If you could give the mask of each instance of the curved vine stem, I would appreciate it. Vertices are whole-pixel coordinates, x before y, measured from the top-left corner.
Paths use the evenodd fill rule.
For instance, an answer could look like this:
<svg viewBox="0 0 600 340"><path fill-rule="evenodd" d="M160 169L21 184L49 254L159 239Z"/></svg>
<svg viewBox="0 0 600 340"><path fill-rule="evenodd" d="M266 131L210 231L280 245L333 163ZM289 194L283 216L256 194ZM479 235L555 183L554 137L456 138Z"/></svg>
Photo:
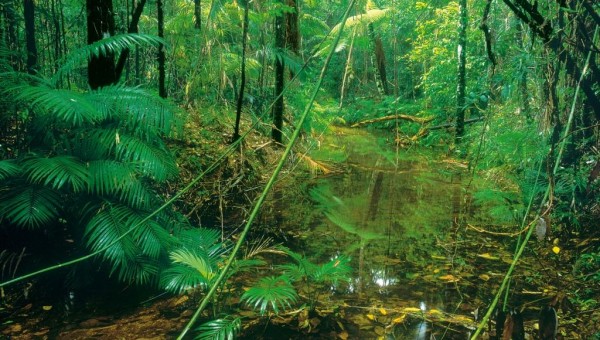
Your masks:
<svg viewBox="0 0 600 340"><path fill-rule="evenodd" d="M518 261L527 245L532 233L535 228L530 227L526 235L515 254L510 266L491 304L486 313L480 322L475 332L471 338L471 340L477 339L490 318L499 301L500 297L507 286L509 281ZM590 51L587 56L585 65L577 85L574 95L567 123L564 132L564 136L568 136L573 121L576 103L580 89L580 85L586 74L588 69L592 51ZM561 159L566 145L567 138L564 138L560 145L558 154L553 169L553 176L557 173L559 168ZM550 194L551 186L548 185L539 207L543 207ZM547 212L543 212L539 211L534 218L534 221L538 219ZM597 38L599 26L597 25L595 29L593 40L595 42ZM521 226L522 228L525 224L525 219L527 215L525 213L525 217ZM528 208L531 207L531 203Z"/></svg>
<svg viewBox="0 0 600 340"><path fill-rule="evenodd" d="M321 72L310 99L284 151L276 167L258 199L235 245L218 277L212 285L211 288L202 300L199 306L190 320L180 334L177 339L182 339L187 333L207 306L216 292L220 284L225 278L251 226L258 214L262 205L265 200L268 193L273 186L287 158L291 152L292 148L300 133L303 125L311 110L333 55L341 37L347 19L356 0L352 0L345 12L341 22L340 28L329 53L322 68Z"/></svg>

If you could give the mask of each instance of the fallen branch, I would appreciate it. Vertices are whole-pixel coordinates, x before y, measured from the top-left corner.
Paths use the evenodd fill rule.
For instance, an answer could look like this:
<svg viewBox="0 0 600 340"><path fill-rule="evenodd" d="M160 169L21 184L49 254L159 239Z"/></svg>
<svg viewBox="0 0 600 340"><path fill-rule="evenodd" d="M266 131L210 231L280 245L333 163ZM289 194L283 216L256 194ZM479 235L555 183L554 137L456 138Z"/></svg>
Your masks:
<svg viewBox="0 0 600 340"><path fill-rule="evenodd" d="M445 123L447 124L443 124L431 127L426 130L434 130L446 128L451 128L455 126L455 123ZM484 120L485 117L481 116L482 117L479 117L468 119L464 121L464 124L469 124L477 122Z"/></svg>
<svg viewBox="0 0 600 340"><path fill-rule="evenodd" d="M353 128L358 127L379 122L398 119L406 120L411 121L416 123L425 124L432 121L435 118L431 117L421 118L408 115L400 114L396 114L398 115L393 115L372 119L361 121L350 126Z"/></svg>

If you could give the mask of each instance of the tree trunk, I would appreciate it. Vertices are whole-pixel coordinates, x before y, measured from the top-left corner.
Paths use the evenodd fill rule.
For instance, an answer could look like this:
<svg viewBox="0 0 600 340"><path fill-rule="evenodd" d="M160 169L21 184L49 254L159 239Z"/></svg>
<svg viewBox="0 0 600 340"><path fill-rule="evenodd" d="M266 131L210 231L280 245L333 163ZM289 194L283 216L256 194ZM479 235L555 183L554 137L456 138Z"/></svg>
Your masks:
<svg viewBox="0 0 600 340"><path fill-rule="evenodd" d="M165 83L166 74L165 65L166 56L165 55L165 49L164 44L161 43L158 48L158 53L157 60L158 58L159 80L159 93L160 97L165 98L167 97L167 93ZM160 38L164 38L164 17L163 0L157 0L157 6L158 28L158 35Z"/></svg>
<svg viewBox="0 0 600 340"><path fill-rule="evenodd" d="M371 58L372 63L374 67L376 84L380 95L386 95L389 93L387 85L386 66L385 55L383 50L383 46L380 38L375 34L373 23L368 23L368 33L371 43L373 51Z"/></svg>
<svg viewBox="0 0 600 340"><path fill-rule="evenodd" d="M285 43L285 17L281 14L277 14L275 21L275 42L276 52L279 56L275 59L275 92L274 94L276 99L273 108L273 121L272 138L275 143L282 144L282 128L283 124L284 102L283 94L284 84L284 63L282 55L284 53ZM278 0L279 3L282 3L282 0Z"/></svg>
<svg viewBox="0 0 600 340"><path fill-rule="evenodd" d="M466 95L466 56L467 34L467 25L468 21L467 6L467 0L460 0L459 3L460 8L459 11L459 22L458 45L457 50L458 64L457 87L456 127L456 141L458 144L464 134L464 130Z"/></svg>
<svg viewBox="0 0 600 340"><path fill-rule="evenodd" d="M26 65L28 73L33 74L37 73L38 55L36 42L35 29L35 4L33 0L24 0L24 5L25 33L26 37L27 57Z"/></svg>
<svg viewBox="0 0 600 340"><path fill-rule="evenodd" d="M115 24L112 0L86 0L87 18L87 40L89 45L101 40L105 37L113 36L115 32ZM114 84L117 80L115 70L114 53L108 52L97 56L93 56L88 63L88 83L92 89L97 89L101 87Z"/></svg>
<svg viewBox="0 0 600 340"><path fill-rule="evenodd" d="M202 20L201 13L201 0L194 0L194 18L195 28L199 30L201 29ZM247 4L246 7L248 6Z"/></svg>
<svg viewBox="0 0 600 340"><path fill-rule="evenodd" d="M237 100L236 115L236 119L233 137L231 142L235 142L240 138L239 132L239 128L241 117L243 100L246 81L246 51L248 31L249 21L249 3L246 3L244 10L243 28L242 45L241 75L241 81L239 93Z"/></svg>
<svg viewBox="0 0 600 340"><path fill-rule="evenodd" d="M141 0L134 9L132 15L130 23L129 22L128 33L138 33L139 29L138 28L139 21L145 5L146 0ZM120 79L125 65L131 49L124 49L119 57L116 68L116 78ZM136 59L136 67L140 62ZM139 79L138 75L140 74L136 73L136 78ZM136 53L136 58L138 58L140 56ZM136 51L140 47L136 47Z"/></svg>

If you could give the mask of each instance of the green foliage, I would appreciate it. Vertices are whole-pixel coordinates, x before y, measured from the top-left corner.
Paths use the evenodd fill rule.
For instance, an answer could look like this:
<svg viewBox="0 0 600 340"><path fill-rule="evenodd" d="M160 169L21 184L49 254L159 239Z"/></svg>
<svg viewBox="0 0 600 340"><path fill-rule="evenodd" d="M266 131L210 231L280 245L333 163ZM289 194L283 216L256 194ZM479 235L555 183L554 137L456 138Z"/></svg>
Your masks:
<svg viewBox="0 0 600 340"><path fill-rule="evenodd" d="M7 138L18 142L12 150L12 159L0 161L0 218L6 226L52 230L66 228L74 235L82 235L81 243L93 251L107 249L101 254L107 262L111 273L117 273L120 280L147 283L157 277L159 260L176 241L168 230L185 226L175 212L167 210L148 220L148 215L163 203L157 191L159 185L177 176L178 169L162 138L174 134L180 124L177 110L168 102L139 88L129 88L122 85L107 86L96 91L79 91L60 88L56 79L71 73L85 60L97 55L116 52L142 44L155 44L161 41L156 38L140 35L123 35L108 38L72 53L50 81L42 77L13 72L3 73L0 82L0 93L11 100L11 105L25 118ZM1 59L1 65L9 62L5 59ZM8 110L0 115L9 115Z"/></svg>
<svg viewBox="0 0 600 340"><path fill-rule="evenodd" d="M262 278L246 292L242 295L241 300L259 311L261 315L271 311L277 314L288 307L291 308L291 304L296 302L298 297L296 291L290 282L290 278L286 275L282 275L277 277L266 277Z"/></svg>
<svg viewBox="0 0 600 340"><path fill-rule="evenodd" d="M200 334L194 338L200 340L231 340L235 339L237 335L241 330L241 318L228 315L222 318L217 319L209 321L201 325L196 329Z"/></svg>
<svg viewBox="0 0 600 340"><path fill-rule="evenodd" d="M218 268L219 264L222 260L223 255L228 249L225 244L220 242L220 235L218 231L210 229L199 228L199 229L184 230L177 236L180 243L176 249L170 252L171 266L161 273L160 284L165 290L176 293L180 293L198 287L203 289L210 288L218 272Z"/></svg>

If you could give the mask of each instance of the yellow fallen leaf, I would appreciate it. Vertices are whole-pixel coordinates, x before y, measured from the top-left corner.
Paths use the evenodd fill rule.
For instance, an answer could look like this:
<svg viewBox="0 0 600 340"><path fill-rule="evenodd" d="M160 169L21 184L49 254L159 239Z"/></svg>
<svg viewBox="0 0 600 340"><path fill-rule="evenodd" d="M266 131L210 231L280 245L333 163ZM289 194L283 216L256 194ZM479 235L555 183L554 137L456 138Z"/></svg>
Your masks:
<svg viewBox="0 0 600 340"><path fill-rule="evenodd" d="M479 254L477 255L478 257L490 260L498 260L499 258L495 256L493 256L489 253L482 253L484 254Z"/></svg>
<svg viewBox="0 0 600 340"><path fill-rule="evenodd" d="M403 314L398 317L393 319L392 322L392 323L397 324L403 323L404 322L406 318L406 314Z"/></svg>
<svg viewBox="0 0 600 340"><path fill-rule="evenodd" d="M446 274L448 275L440 276L439 279L448 282L456 282L460 280L454 276L450 274Z"/></svg>
<svg viewBox="0 0 600 340"><path fill-rule="evenodd" d="M375 319L375 315L371 314L367 314L366 316L369 320L374 321Z"/></svg>
<svg viewBox="0 0 600 340"><path fill-rule="evenodd" d="M555 254L559 254L561 250L561 248L557 246L554 246L552 249L552 250Z"/></svg>
<svg viewBox="0 0 600 340"><path fill-rule="evenodd" d="M486 274L481 274L478 276L481 280L486 281L488 281L490 278L490 276Z"/></svg>
<svg viewBox="0 0 600 340"><path fill-rule="evenodd" d="M387 312L385 308L380 308L379 310L380 314L385 316L386 314L387 316Z"/></svg>
<svg viewBox="0 0 600 340"><path fill-rule="evenodd" d="M420 312L418 313L422 312L420 308L411 307L407 307L402 310L406 313L413 313Z"/></svg>
<svg viewBox="0 0 600 340"><path fill-rule="evenodd" d="M49 311L54 307L50 305L46 305L41 308L45 311Z"/></svg>
<svg viewBox="0 0 600 340"><path fill-rule="evenodd" d="M440 311L436 309L432 309L430 310L429 310L428 314L432 316L436 316L443 315L443 312Z"/></svg>

